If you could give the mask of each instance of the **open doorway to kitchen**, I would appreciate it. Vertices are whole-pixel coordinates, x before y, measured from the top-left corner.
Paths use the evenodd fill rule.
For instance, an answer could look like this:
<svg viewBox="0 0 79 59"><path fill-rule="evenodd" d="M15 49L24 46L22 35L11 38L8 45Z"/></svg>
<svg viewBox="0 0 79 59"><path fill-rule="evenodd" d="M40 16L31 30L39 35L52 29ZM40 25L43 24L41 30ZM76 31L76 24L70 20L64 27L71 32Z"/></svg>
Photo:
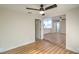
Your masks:
<svg viewBox="0 0 79 59"><path fill-rule="evenodd" d="M43 24L44 24L43 28L43 32L44 40L46 40L52 43L53 44L55 44L61 47L65 48L66 46L66 16L64 15L59 15L61 16L52 17L48 17L43 20Z"/></svg>

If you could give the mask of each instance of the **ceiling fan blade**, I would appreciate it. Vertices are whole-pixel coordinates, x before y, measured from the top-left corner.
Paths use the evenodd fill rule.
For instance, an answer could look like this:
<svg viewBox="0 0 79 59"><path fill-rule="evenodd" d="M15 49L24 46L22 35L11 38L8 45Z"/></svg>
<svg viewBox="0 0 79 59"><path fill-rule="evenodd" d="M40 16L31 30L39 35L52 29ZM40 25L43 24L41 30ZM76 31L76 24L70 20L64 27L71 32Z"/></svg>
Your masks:
<svg viewBox="0 0 79 59"><path fill-rule="evenodd" d="M35 10L40 11L40 9L30 8L25 8L31 10Z"/></svg>
<svg viewBox="0 0 79 59"><path fill-rule="evenodd" d="M45 10L51 9L57 7L57 5L55 4L50 6L45 8Z"/></svg>

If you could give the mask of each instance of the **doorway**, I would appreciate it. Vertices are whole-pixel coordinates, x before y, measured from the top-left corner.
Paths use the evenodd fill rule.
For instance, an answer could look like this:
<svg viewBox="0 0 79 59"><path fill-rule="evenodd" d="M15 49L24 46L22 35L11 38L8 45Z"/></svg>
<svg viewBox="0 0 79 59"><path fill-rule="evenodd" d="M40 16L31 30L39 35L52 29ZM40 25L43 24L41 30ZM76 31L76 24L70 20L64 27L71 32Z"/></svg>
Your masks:
<svg viewBox="0 0 79 59"><path fill-rule="evenodd" d="M41 20L39 19L35 19L35 40L37 41L41 39Z"/></svg>
<svg viewBox="0 0 79 59"><path fill-rule="evenodd" d="M45 23L45 24L48 24L48 26L47 25L44 25L44 27L47 26L47 27L49 26L51 28L47 29L45 28L43 29L44 31L43 32L44 35L43 35L45 40L46 40L52 43L52 44L55 44L63 48L65 48L66 47L66 18L65 15L60 15L60 16L53 17L50 19L51 20L51 22L47 21L47 23ZM46 20L49 20L49 18L47 18L45 19L45 22ZM43 24L44 24L44 23Z"/></svg>

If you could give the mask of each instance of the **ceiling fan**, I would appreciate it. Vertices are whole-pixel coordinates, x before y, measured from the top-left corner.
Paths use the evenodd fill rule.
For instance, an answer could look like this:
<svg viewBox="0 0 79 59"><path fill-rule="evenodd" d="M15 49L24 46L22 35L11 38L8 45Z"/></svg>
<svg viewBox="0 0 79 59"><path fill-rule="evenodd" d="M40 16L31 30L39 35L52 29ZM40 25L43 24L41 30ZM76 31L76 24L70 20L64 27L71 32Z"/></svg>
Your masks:
<svg viewBox="0 0 79 59"><path fill-rule="evenodd" d="M54 4L45 8L44 9L44 5L42 4L41 4L39 9L33 8L27 8L25 9L33 10L40 11L41 16L42 15L45 15L44 11L57 7L57 4Z"/></svg>

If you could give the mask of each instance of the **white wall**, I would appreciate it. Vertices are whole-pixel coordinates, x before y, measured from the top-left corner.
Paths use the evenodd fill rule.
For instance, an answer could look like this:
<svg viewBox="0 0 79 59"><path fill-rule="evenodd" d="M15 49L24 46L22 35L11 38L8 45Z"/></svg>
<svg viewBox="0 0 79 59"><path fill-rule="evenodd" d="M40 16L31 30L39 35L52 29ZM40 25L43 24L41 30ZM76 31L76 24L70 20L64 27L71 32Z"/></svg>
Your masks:
<svg viewBox="0 0 79 59"><path fill-rule="evenodd" d="M0 52L1 52L14 48L27 44L31 43L35 41L35 24L34 15L33 17L28 15L24 14L14 11L6 9L2 9L2 11L0 7Z"/></svg>
<svg viewBox="0 0 79 59"><path fill-rule="evenodd" d="M75 9L71 9L66 15L66 21L67 19L66 24L66 48L79 53L79 8L73 8Z"/></svg>

